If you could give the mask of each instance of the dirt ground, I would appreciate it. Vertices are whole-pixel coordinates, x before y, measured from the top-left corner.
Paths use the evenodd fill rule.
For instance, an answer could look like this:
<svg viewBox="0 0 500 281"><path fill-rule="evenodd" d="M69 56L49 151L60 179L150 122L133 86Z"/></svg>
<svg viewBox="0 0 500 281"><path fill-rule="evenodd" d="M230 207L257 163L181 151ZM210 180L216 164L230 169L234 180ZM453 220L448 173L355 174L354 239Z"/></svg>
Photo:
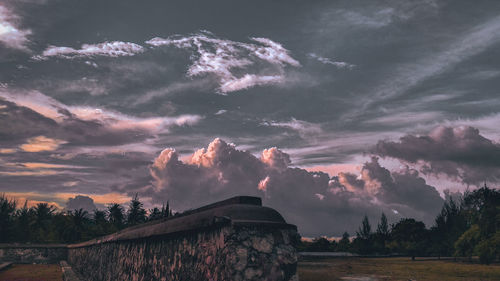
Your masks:
<svg viewBox="0 0 500 281"><path fill-rule="evenodd" d="M0 272L0 281L62 281L62 272L60 266L56 264L42 265L44 264L15 264L5 270Z"/></svg>

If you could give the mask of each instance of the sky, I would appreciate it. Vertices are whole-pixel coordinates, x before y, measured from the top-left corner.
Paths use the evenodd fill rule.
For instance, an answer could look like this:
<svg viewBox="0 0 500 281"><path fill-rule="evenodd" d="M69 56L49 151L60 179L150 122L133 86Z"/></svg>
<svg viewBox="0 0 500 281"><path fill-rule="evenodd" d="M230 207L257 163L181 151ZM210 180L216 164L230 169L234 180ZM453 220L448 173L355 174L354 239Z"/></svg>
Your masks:
<svg viewBox="0 0 500 281"><path fill-rule="evenodd" d="M392 223L407 216L422 220L430 228L445 199L485 184L496 188L500 180L500 97L500 21L498 1L387 1L307 1L297 0L213 1L51 0L1 0L0 5L0 193L29 203L48 202L61 208L103 208L110 203L126 203L137 193L148 209L168 202L175 210L182 211L238 195L260 196L264 204L276 209L305 236L354 234L366 214L374 226L384 212Z"/></svg>

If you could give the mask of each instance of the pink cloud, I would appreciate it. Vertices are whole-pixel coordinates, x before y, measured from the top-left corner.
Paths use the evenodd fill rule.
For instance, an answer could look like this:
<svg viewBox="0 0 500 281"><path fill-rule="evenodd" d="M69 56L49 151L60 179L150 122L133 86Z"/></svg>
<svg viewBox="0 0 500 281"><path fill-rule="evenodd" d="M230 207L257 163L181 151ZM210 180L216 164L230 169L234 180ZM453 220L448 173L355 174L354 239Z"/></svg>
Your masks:
<svg viewBox="0 0 500 281"><path fill-rule="evenodd" d="M359 220L365 214L378 219L382 211L396 219L403 215L431 222L441 207L443 200L435 188L426 184L416 171L410 169L399 172L391 172L381 166L375 157L363 165L358 175L348 172L340 173L338 177L331 177L326 173L309 171L299 168L289 167L290 156L277 148L265 149L259 158L248 152L236 149L235 145L216 138L207 147L196 150L192 155L180 160L176 151L170 148L163 150L150 167L151 176L154 180L152 186L144 188L143 192L158 202L169 200L175 209L186 209L238 195L248 195L262 197L266 204L279 210L290 222L298 224L304 233L335 233L340 234ZM324 225L324 221L343 222L342 229L334 225ZM391 210L398 210L397 215Z"/></svg>

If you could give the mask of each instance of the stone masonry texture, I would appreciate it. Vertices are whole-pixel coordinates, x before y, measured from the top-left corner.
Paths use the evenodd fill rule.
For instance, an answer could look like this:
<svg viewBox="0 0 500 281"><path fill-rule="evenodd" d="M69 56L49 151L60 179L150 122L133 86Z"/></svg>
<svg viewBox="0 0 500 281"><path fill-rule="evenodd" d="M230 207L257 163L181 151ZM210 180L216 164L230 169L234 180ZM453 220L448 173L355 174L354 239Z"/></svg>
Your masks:
<svg viewBox="0 0 500 281"><path fill-rule="evenodd" d="M184 280L200 281L205 280L233 281L248 280L299 280L296 274L297 254L293 245L297 238L296 229L267 226L236 226L230 225L210 228L184 233L139 239L101 243L80 247L70 248L68 254L68 261L72 266L84 279L97 281L104 280L125 280L138 281L167 280L171 281Z"/></svg>
<svg viewBox="0 0 500 281"><path fill-rule="evenodd" d="M56 263L60 260L66 259L67 255L67 249L66 245L39 245L7 244L0 244L0 261L7 261L15 263L40 263L44 264L51 263Z"/></svg>

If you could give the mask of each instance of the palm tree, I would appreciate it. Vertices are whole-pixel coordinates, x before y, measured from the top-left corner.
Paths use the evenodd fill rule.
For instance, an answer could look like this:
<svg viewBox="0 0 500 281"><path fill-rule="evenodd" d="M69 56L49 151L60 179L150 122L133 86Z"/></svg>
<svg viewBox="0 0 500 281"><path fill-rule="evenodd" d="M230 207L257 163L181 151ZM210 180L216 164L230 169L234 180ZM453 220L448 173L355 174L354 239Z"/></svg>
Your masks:
<svg viewBox="0 0 500 281"><path fill-rule="evenodd" d="M102 236L107 234L112 231L110 231L110 224L106 218L107 216L106 211L96 210L98 209L94 210L93 221L94 224L92 228L93 229L92 234L92 236Z"/></svg>
<svg viewBox="0 0 500 281"><path fill-rule="evenodd" d="M0 197L0 230L1 228L0 235L0 242L7 242L12 238L11 236L13 223L13 216L16 209L16 202L13 200L9 200L3 193Z"/></svg>
<svg viewBox="0 0 500 281"><path fill-rule="evenodd" d="M38 203L34 208L35 224L34 222L35 230L33 239L38 242L45 242L48 238L50 230L51 225L52 217L56 209L53 205L49 205L48 203Z"/></svg>
<svg viewBox="0 0 500 281"><path fill-rule="evenodd" d="M142 223L146 221L146 212L144 208L143 209L143 205L139 200L138 195L137 193L133 199L132 199L130 203L129 208L127 215L127 224L130 225L134 225Z"/></svg>
<svg viewBox="0 0 500 281"><path fill-rule="evenodd" d="M30 241L31 230L33 226L34 220L34 212L33 208L27 208L28 200L26 200L22 208L18 209L16 212L17 221L16 222L16 236L18 241L25 242Z"/></svg>
<svg viewBox="0 0 500 281"><path fill-rule="evenodd" d="M122 228L123 228L124 216L124 212L123 208L120 204L114 203L108 207L108 219L111 224L118 230Z"/></svg>
<svg viewBox="0 0 500 281"><path fill-rule="evenodd" d="M68 224L66 229L64 232L65 239L69 242L78 242L84 240L86 240L87 236L87 231L89 223L88 212L82 209L75 210L67 212L67 219L68 217L67 224Z"/></svg>

